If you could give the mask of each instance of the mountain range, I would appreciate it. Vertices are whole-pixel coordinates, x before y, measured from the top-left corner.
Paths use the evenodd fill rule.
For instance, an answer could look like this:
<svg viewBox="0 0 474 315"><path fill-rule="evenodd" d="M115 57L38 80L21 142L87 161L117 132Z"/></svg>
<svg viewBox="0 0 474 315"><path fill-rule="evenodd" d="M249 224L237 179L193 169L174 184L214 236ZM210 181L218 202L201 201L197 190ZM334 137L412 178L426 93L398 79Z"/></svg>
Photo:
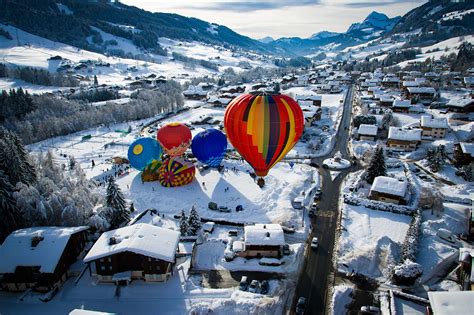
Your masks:
<svg viewBox="0 0 474 315"><path fill-rule="evenodd" d="M372 12L362 22L352 24L345 33L322 31L314 34L308 38L291 37L275 39L268 37L258 40L239 34L226 27L201 20L168 13L153 13L117 2L102 0L61 0L61 4L56 0L0 0L0 22L10 24L30 33L55 41L61 42L81 48L120 56L125 54L114 46L114 42L103 38L104 33L130 40L136 46L143 51L159 54L165 54L158 42L158 36L185 41L196 41L241 50L254 51L260 53L288 56L315 56L322 52L339 51L346 47L360 44L374 39L397 34L417 31L416 36L412 36L407 44L419 45L430 44L437 40L474 33L474 1L431 0L401 17L388 18L384 13Z"/></svg>

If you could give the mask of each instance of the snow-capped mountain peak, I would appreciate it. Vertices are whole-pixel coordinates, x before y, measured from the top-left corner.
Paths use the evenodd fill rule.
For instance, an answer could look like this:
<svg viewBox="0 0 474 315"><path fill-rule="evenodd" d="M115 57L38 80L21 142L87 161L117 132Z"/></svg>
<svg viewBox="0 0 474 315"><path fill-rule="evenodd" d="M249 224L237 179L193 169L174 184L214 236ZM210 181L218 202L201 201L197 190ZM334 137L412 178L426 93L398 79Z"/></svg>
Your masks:
<svg viewBox="0 0 474 315"><path fill-rule="evenodd" d="M319 32L314 34L308 39L316 40L333 37L339 35L339 33L335 32L325 31L321 31Z"/></svg>
<svg viewBox="0 0 474 315"><path fill-rule="evenodd" d="M386 31L390 31L395 25L399 21L400 17L390 18L385 15L385 14L374 11L372 11L364 20L362 23L355 23L350 26L347 32L359 31L370 32L380 31L381 30Z"/></svg>

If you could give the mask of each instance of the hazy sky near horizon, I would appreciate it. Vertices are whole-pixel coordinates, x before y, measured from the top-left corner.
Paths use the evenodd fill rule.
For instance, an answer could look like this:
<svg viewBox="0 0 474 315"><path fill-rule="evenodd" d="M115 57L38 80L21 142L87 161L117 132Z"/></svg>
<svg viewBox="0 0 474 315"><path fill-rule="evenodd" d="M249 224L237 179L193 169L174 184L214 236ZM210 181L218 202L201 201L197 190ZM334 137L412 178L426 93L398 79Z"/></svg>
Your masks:
<svg viewBox="0 0 474 315"><path fill-rule="evenodd" d="M257 39L267 36L271 36L276 39L282 37L306 37L323 30L338 32L345 32L349 26L353 23L362 21L370 12L375 11L383 13L390 17L405 14L410 10L428 1L426 0L302 0L274 0L268 1L246 0L174 0L170 1L162 0L121 0L122 3L135 6L149 11L175 13L190 17L195 17L206 21L224 25L241 34Z"/></svg>

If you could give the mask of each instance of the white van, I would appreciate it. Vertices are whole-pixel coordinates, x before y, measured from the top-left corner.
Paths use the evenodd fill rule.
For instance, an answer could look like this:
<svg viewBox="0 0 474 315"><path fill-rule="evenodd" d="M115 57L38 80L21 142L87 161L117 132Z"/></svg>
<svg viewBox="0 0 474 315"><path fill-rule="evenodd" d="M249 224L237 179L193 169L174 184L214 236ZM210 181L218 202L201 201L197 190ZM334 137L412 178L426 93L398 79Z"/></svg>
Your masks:
<svg viewBox="0 0 474 315"><path fill-rule="evenodd" d="M304 206L304 198L303 196L299 196L297 197L292 201L292 205L294 209L302 209Z"/></svg>
<svg viewBox="0 0 474 315"><path fill-rule="evenodd" d="M203 231L205 232L212 233L214 229L215 223L210 221L205 223L202 226Z"/></svg>

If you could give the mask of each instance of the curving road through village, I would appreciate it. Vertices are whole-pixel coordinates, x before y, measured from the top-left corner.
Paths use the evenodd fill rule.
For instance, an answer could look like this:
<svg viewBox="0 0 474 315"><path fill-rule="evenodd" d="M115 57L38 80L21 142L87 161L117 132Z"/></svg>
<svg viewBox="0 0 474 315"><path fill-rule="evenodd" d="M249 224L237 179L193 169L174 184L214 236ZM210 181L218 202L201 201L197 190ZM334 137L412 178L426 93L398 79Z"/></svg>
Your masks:
<svg viewBox="0 0 474 315"><path fill-rule="evenodd" d="M313 251L308 245L305 254L305 261L302 272L299 277L290 313L294 313L296 302L299 297L306 297L306 309L305 314L325 314L328 310L328 302L330 298L328 295L329 289L333 284L334 277L333 256L335 245L335 239L338 223L339 201L341 185L346 175L360 169L360 165L355 165L341 171L339 175L333 181L330 174L330 170L319 168L322 180L322 185L321 189L322 193L317 215L312 218L312 223L313 229L308 241L310 241L315 235L319 240L319 248ZM329 154L323 157L311 159L313 163L321 166L323 160L329 157L333 157L337 152L341 152L342 158L350 160L350 155L348 150L349 130L351 119L353 92L353 88L351 86L347 93L344 104L343 114L337 135L334 147Z"/></svg>

